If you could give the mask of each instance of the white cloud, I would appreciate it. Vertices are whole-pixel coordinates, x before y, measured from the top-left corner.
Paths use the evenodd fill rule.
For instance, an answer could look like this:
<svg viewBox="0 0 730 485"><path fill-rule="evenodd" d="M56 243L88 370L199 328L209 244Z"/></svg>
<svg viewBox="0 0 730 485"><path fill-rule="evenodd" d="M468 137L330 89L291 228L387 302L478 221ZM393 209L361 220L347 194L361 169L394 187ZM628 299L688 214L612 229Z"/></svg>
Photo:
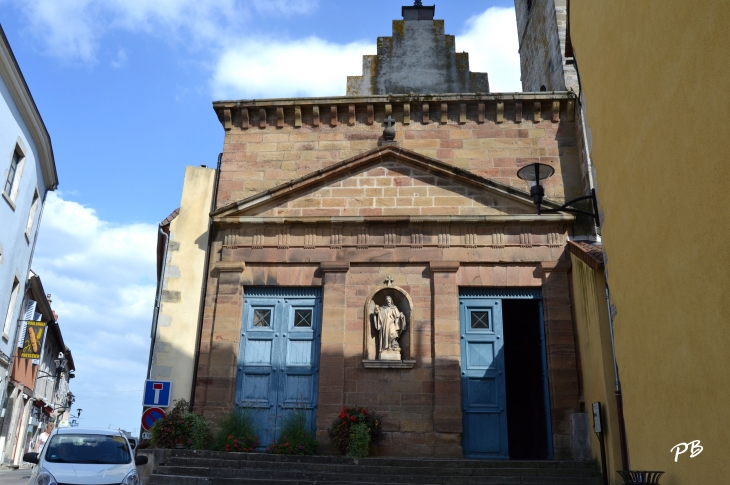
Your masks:
<svg viewBox="0 0 730 485"><path fill-rule="evenodd" d="M141 411L141 393L146 373L149 350L149 335L156 285L156 244L157 226L150 224L117 225L100 219L94 210L63 198L63 194L50 193L46 202L40 235L33 263L34 270L40 277L47 292L52 294L53 306L58 315L65 342L72 351L77 370L77 378L71 381L71 390L77 397L76 407L83 407L82 424L95 427L123 427L131 431L139 426Z"/></svg>
<svg viewBox="0 0 730 485"><path fill-rule="evenodd" d="M456 37L456 50L469 52L471 72L487 72L489 76L490 88L491 92L521 92L519 45L515 13L514 8L491 7L483 13L468 20L464 32Z"/></svg>
<svg viewBox="0 0 730 485"><path fill-rule="evenodd" d="M79 60L87 63L95 61L98 48L104 36L114 29L121 29L133 32L142 32L167 40L184 41L187 46L197 48L216 44L242 27L249 18L252 7L260 13L280 15L285 11L300 14L315 8L317 4L316 0L306 0L299 2L292 0L276 0L269 7L266 0L231 0L11 0L23 11L28 21L28 30L40 40L49 54L67 60Z"/></svg>
<svg viewBox="0 0 730 485"><path fill-rule="evenodd" d="M336 96L345 94L347 75L362 75L362 55L376 53L376 39L345 44L332 43L313 36L304 39L284 41L264 42L246 38L223 49L212 77L213 94L216 99L236 99L309 96ZM456 37L457 52L465 51L470 54L470 69L475 72L488 72L491 92L521 92L521 87L517 32L514 8L492 7L481 14L469 19L462 34Z"/></svg>
<svg viewBox="0 0 730 485"><path fill-rule="evenodd" d="M111 61L111 65L116 69L120 69L126 65L128 57L125 49L121 48L117 51L117 55L115 59Z"/></svg>
<svg viewBox="0 0 730 485"><path fill-rule="evenodd" d="M289 15L296 14L302 14L311 12L318 7L319 1L317 0L255 0L253 3L257 11L269 14Z"/></svg>
<svg viewBox="0 0 730 485"><path fill-rule="evenodd" d="M216 99L271 97L320 96L345 95L346 81L348 75L362 75L362 55L376 51L374 42L355 42L343 45L327 42L314 36L300 40L276 42L265 42L249 39L245 39L225 49L219 59L212 79L213 93Z"/></svg>

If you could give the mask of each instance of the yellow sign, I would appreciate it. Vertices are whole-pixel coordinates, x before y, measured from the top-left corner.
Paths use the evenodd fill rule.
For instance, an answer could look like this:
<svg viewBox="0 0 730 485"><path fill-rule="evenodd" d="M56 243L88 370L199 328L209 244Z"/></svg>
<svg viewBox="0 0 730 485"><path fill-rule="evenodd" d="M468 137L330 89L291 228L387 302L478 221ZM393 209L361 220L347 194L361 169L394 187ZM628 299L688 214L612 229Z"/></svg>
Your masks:
<svg viewBox="0 0 730 485"><path fill-rule="evenodd" d="M23 347L20 356L21 358L36 359L40 359L41 355L40 354L43 341L44 333L47 323L38 321L28 321Z"/></svg>

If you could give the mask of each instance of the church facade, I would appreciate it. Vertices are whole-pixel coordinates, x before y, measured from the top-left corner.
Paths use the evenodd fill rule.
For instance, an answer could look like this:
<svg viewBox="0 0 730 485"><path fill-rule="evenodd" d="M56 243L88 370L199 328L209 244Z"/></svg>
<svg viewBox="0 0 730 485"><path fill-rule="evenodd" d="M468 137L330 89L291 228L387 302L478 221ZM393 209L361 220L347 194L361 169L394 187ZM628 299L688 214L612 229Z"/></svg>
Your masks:
<svg viewBox="0 0 730 485"><path fill-rule="evenodd" d="M378 39L377 55L364 57L364 76L349 78L347 97L226 101L213 103L226 135L212 220L211 245L194 393L195 411L212 417L242 406L253 411L263 444L276 437L277 424L289 410L304 409L324 452L331 451L327 429L344 406L364 406L382 415L386 438L377 451L381 455L530 459L571 459L577 456L572 416L580 411L578 369L569 282L570 258L566 249L576 220L567 212L537 216L528 184L517 177L518 168L537 162L552 166L556 174L544 182L547 208L584 194L578 147L574 94L566 92L490 93L487 74L469 72L468 55L455 53L454 38L444 34L444 22L434 19L433 7L404 7L404 19L393 22L393 36Z"/></svg>

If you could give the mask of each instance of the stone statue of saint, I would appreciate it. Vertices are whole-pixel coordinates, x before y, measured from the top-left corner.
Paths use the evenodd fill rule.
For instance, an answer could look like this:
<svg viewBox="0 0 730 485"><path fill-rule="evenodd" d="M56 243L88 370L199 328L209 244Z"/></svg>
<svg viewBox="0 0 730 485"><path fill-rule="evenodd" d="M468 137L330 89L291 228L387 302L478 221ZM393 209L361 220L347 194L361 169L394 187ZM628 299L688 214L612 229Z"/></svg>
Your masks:
<svg viewBox="0 0 730 485"><path fill-rule="evenodd" d="M386 296L386 305L382 307L375 305L374 318L375 327L378 332L377 345L377 349L382 359L384 353L389 352L400 354L400 348L398 339L406 328L406 317L393 303L392 297Z"/></svg>

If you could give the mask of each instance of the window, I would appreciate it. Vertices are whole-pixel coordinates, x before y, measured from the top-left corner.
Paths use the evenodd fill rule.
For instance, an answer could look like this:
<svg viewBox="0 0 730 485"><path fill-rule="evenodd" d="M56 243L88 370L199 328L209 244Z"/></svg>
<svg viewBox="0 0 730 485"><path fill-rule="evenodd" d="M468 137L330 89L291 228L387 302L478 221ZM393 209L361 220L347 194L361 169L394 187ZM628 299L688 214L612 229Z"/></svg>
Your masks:
<svg viewBox="0 0 730 485"><path fill-rule="evenodd" d="M472 329L490 329L489 318L489 311L473 311L471 314L471 325Z"/></svg>
<svg viewBox="0 0 730 485"><path fill-rule="evenodd" d="M21 176L23 164L25 158L23 150L17 144L12 154L10 166L7 173L7 178L4 185L3 194L10 202L14 202L18 191L19 181Z"/></svg>
<svg viewBox="0 0 730 485"><path fill-rule="evenodd" d="M124 464L131 463L132 457L127 441L121 436L86 434L56 434L49 440L48 449L45 456L45 460L52 463L101 464Z"/></svg>
<svg viewBox="0 0 730 485"><path fill-rule="evenodd" d="M295 312L294 327L305 327L312 328L312 310L296 310Z"/></svg>
<svg viewBox="0 0 730 485"><path fill-rule="evenodd" d="M35 215L37 211L39 196L37 189L34 194L31 206L27 223L26 232L26 236L30 242L33 227L34 223Z"/></svg>
<svg viewBox="0 0 730 485"><path fill-rule="evenodd" d="M7 179L4 190L4 193L9 196L12 192L13 187L16 181L16 176L18 169L20 163L21 157L17 149L13 151L11 163Z"/></svg>
<svg viewBox="0 0 730 485"><path fill-rule="evenodd" d="M270 327L271 325L270 318L271 320L271 310L258 310L258 309L254 311L254 318L253 327Z"/></svg>
<svg viewBox="0 0 730 485"><path fill-rule="evenodd" d="M20 287L19 279L15 278L13 285L10 300L3 329L3 337L7 340L9 337L9 333L13 320L14 312L19 291Z"/></svg>

